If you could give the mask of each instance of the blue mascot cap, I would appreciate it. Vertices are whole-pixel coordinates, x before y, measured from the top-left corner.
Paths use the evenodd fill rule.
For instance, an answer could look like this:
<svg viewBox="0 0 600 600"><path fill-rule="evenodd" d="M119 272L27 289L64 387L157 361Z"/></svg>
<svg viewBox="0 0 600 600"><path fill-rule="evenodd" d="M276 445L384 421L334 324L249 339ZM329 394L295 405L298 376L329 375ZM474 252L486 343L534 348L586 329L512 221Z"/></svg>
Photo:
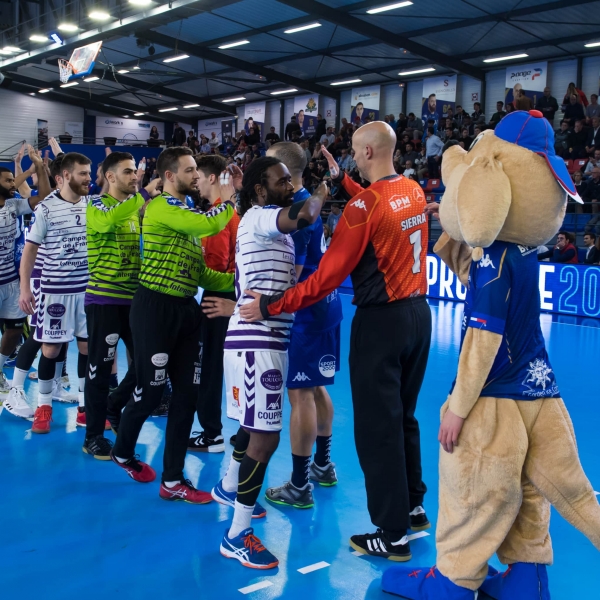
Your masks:
<svg viewBox="0 0 600 600"><path fill-rule="evenodd" d="M579 203L584 204L578 193L565 164L564 160L555 154L554 145L554 133L547 119L545 119L540 111L532 110L530 111L516 111L508 114L499 122L494 131L496 136L508 142L516 144L544 157L557 181L567 194Z"/></svg>

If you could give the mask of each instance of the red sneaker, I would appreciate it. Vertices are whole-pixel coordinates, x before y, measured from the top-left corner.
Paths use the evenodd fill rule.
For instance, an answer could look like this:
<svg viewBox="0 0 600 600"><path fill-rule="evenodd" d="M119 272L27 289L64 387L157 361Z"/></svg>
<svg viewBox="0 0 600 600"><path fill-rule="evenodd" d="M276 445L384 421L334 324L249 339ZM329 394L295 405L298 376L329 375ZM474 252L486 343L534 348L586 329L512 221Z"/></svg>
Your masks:
<svg viewBox="0 0 600 600"><path fill-rule="evenodd" d="M86 427L86 419L85 408L78 407L77 411L78 409L76 420L76 426L81 427Z"/></svg>
<svg viewBox="0 0 600 600"><path fill-rule="evenodd" d="M202 491L196 489L189 480L185 479L172 488L165 487L164 483L161 483L159 495L163 500L177 501L182 500L189 503L196 504L205 504L211 502L213 499L210 493Z"/></svg>
<svg viewBox="0 0 600 600"><path fill-rule="evenodd" d="M50 432L50 423L52 420L52 406L42 405L37 408L35 412L34 417L33 423L31 431L38 434L45 434Z"/></svg>
<svg viewBox="0 0 600 600"><path fill-rule="evenodd" d="M146 483L154 481L156 477L156 473L150 465L138 460L139 456L138 454L123 463L119 462L111 451L110 456L111 460L120 467L125 470L130 477L137 482Z"/></svg>

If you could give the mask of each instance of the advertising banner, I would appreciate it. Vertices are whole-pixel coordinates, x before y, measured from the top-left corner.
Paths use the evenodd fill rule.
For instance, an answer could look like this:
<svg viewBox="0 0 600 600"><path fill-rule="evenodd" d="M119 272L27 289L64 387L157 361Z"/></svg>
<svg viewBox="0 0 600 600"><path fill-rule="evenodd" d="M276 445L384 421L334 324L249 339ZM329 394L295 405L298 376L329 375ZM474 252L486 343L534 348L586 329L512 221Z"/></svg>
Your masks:
<svg viewBox="0 0 600 600"><path fill-rule="evenodd" d="M250 104L246 104L244 108L244 128L247 134L251 126L258 127L261 141L264 141L264 124L266 120L266 102L258 102Z"/></svg>
<svg viewBox="0 0 600 600"><path fill-rule="evenodd" d="M48 120L38 119L37 122L37 148L40 149L45 148L48 144Z"/></svg>
<svg viewBox="0 0 600 600"><path fill-rule="evenodd" d="M96 137L100 139L107 137L117 138L117 145L141 143L145 143L149 137L153 126L156 126L159 134L158 139L165 139L164 122L155 122L121 118L117 117L108 117L96 116ZM181 125L186 132L192 128L182 122Z"/></svg>
<svg viewBox="0 0 600 600"><path fill-rule="evenodd" d="M513 103L517 93L521 92L532 100L534 107L537 101L542 95L544 87L547 85L547 73L548 71L547 62L540 62L523 65L514 66L506 68L505 91L505 103Z"/></svg>
<svg viewBox="0 0 600 600"><path fill-rule="evenodd" d="M314 136L316 131L317 123L318 106L319 96L317 95L294 97L294 113L297 117L297 121L303 131L303 135L308 138Z"/></svg>
<svg viewBox="0 0 600 600"><path fill-rule="evenodd" d="M449 108L455 110L457 86L457 75L445 77L435 77L423 79L422 110L421 117L425 128L429 119L433 119L437 128L440 118L446 115Z"/></svg>
<svg viewBox="0 0 600 600"><path fill-rule="evenodd" d="M368 86L358 88L352 88L351 93L351 122L354 123L357 118L364 124L366 117L373 121L379 120L380 100L381 96L380 85Z"/></svg>
<svg viewBox="0 0 600 600"><path fill-rule="evenodd" d="M65 122L65 134L73 136L72 143L77 144L83 144L83 122Z"/></svg>
<svg viewBox="0 0 600 600"><path fill-rule="evenodd" d="M221 123L223 119L219 118L214 118L210 119L204 119L198 121L197 132L197 136L200 140L200 135L204 135L208 139L210 140L213 132L214 132L220 143L222 139L222 128Z"/></svg>

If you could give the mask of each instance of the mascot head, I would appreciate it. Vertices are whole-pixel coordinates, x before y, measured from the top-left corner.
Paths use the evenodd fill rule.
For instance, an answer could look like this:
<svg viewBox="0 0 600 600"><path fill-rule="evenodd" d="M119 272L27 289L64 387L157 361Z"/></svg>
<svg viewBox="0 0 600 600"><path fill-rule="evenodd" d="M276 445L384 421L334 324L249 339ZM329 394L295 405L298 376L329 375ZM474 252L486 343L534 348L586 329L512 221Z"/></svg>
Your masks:
<svg viewBox="0 0 600 600"><path fill-rule="evenodd" d="M548 242L560 228L564 217L568 196L582 203L562 158L556 156L554 150L554 134L550 124L539 111L515 111L502 119L495 129L482 132L467 151L456 145L450 147L443 153L442 176L446 189L440 207L440 222L450 237L458 241L464 241L474 248L484 248L499 240L535 247Z"/></svg>

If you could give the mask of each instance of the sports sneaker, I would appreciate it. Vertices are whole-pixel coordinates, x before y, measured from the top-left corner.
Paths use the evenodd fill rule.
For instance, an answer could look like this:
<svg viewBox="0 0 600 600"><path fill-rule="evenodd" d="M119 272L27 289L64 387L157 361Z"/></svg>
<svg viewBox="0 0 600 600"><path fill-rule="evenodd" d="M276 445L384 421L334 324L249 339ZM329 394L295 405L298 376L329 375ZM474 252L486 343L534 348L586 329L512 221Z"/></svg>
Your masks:
<svg viewBox="0 0 600 600"><path fill-rule="evenodd" d="M221 479L216 486L211 491L212 498L218 503L232 507L235 507L236 491L228 492L223 488ZM265 508L257 502L256 503L253 511L252 518L256 519L265 517L267 512Z"/></svg>
<svg viewBox="0 0 600 600"><path fill-rule="evenodd" d="M270 502L281 505L291 506L297 508L306 509L314 507L314 502L312 493L313 485L308 483L302 488L298 488L289 481L278 487L266 489L265 496Z"/></svg>
<svg viewBox="0 0 600 600"><path fill-rule="evenodd" d="M392 561L403 562L409 561L412 557L407 536L402 537L400 541L394 542L390 541L382 530L378 528L375 534L354 535L350 539L349 545L360 553L385 558Z"/></svg>
<svg viewBox="0 0 600 600"><path fill-rule="evenodd" d="M54 401L73 404L78 404L78 395L74 394L71 394L66 391L60 378L58 378L53 380L52 400Z"/></svg>
<svg viewBox="0 0 600 600"><path fill-rule="evenodd" d="M236 558L243 566L256 569L269 569L277 567L279 562L263 545L260 540L254 534L253 528L248 528L232 539L228 538L229 529L225 533L220 548L220 553L227 558Z"/></svg>
<svg viewBox="0 0 600 600"><path fill-rule="evenodd" d="M85 439L82 449L84 453L92 455L94 459L105 461L111 460L110 454L113 446L112 442L101 435L100 435Z"/></svg>
<svg viewBox="0 0 600 600"><path fill-rule="evenodd" d="M76 426L81 427L86 427L86 417L85 408L83 407L78 407L77 409Z"/></svg>
<svg viewBox="0 0 600 600"><path fill-rule="evenodd" d="M64 388L66 389L70 389L71 386L68 374L63 374L62 378L61 376L61 381ZM36 374L36 380L37 378L37 372Z"/></svg>
<svg viewBox="0 0 600 600"><path fill-rule="evenodd" d="M3 395L8 395L10 391L11 388L3 372L0 369L0 394Z"/></svg>
<svg viewBox="0 0 600 600"><path fill-rule="evenodd" d="M143 483L148 483L154 481L156 477L156 473L151 466L139 460L139 455L136 455L125 462L121 463L114 455L113 451L111 450L110 455L110 459L117 465L126 471L129 476L135 481Z"/></svg>
<svg viewBox="0 0 600 600"><path fill-rule="evenodd" d="M11 414L17 417L31 420L34 416L34 412L33 410L27 401L27 397L22 387L14 387L10 389L8 396L4 400L4 408Z"/></svg>
<svg viewBox="0 0 600 600"><path fill-rule="evenodd" d="M204 432L199 432L192 432L192 436L188 442L188 449L192 451L215 453L220 453L225 451L225 445L223 436L220 435L213 439L207 437Z"/></svg>
<svg viewBox="0 0 600 600"><path fill-rule="evenodd" d="M32 433L45 434L50 432L50 423L52 420L52 406L42 405L37 408L35 412L32 428L31 429Z"/></svg>
<svg viewBox="0 0 600 600"><path fill-rule="evenodd" d="M309 471L309 479L317 483L322 486L330 487L336 485L338 482L337 475L335 469L335 464L331 462L324 467L320 467L313 461L310 466Z"/></svg>
<svg viewBox="0 0 600 600"><path fill-rule="evenodd" d="M431 524L427 517L425 510L422 506L417 506L414 510L409 513L410 519L411 524L410 529L415 532L427 530L431 528Z"/></svg>
<svg viewBox="0 0 600 600"><path fill-rule="evenodd" d="M188 479L182 479L180 483L171 488L166 487L164 483L161 483L159 495L162 499L172 501L184 501L193 504L205 504L212 501L212 497L210 493L199 490L196 489Z"/></svg>

